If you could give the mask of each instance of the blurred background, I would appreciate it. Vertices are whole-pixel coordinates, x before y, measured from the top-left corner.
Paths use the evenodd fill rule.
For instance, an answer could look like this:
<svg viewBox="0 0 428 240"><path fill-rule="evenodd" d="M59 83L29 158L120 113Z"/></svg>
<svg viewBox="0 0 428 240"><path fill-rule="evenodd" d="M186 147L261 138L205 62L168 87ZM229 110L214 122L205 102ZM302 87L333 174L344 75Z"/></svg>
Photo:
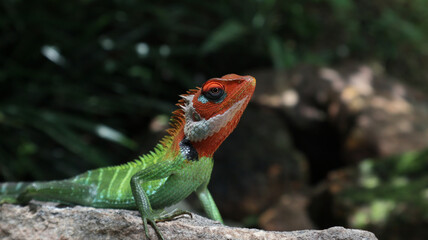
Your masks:
<svg viewBox="0 0 428 240"><path fill-rule="evenodd" d="M231 73L256 76L257 80L256 92L239 125L215 154L215 165L210 185L211 192L228 224L274 230L322 229L337 225L373 231L379 239L428 239L428 67L428 0L376 0L316 0L178 1L92 0L61 1L45 0L36 1L2 0L0 7L0 181L47 180L66 178L96 167L125 163L150 150L163 135L179 95L211 78ZM192 196L187 202L197 211L200 207Z"/></svg>

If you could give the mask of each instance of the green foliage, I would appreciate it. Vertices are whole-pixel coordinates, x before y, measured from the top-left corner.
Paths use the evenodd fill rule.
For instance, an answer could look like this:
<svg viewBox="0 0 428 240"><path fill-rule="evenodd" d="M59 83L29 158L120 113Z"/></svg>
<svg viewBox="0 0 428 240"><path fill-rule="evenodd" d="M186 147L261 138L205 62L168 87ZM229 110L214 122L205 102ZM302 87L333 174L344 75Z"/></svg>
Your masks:
<svg viewBox="0 0 428 240"><path fill-rule="evenodd" d="M399 232L401 227L403 233L413 227L414 236L418 236L417 234L419 225L428 223L428 177L426 173L428 170L427 159L428 161L428 150L419 152L411 152L400 155L378 160L371 159L363 161L359 166L359 170L357 174L359 178L359 182L356 186L349 188L341 194L342 201L351 207L352 204L353 214L351 221L352 227L365 228L370 228L389 237L388 229L392 228ZM415 221L420 224L414 226ZM420 229L422 232L426 229Z"/></svg>
<svg viewBox="0 0 428 240"><path fill-rule="evenodd" d="M427 0L404 1L298 0L280 1L276 0L218 1L123 1L109 0L103 1L83 0L64 2L49 0L34 1L4 0L0 6L0 122L0 175L7 180L42 178L47 175L52 178L60 177L51 174L72 175L84 169L128 160L147 134L147 123L154 115L170 113L179 94L209 78L232 72L246 74L250 69L268 67L283 69L303 63L318 64L331 64L346 59L377 60L393 71L420 85L426 85L425 63L428 59L428 35ZM111 134L100 134L100 128Z"/></svg>

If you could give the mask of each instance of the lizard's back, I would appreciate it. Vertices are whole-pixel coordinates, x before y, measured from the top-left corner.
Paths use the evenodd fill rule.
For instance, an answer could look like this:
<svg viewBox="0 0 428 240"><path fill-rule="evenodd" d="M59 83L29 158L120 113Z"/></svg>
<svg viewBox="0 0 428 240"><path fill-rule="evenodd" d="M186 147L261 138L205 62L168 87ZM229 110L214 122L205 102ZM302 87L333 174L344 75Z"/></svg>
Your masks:
<svg viewBox="0 0 428 240"><path fill-rule="evenodd" d="M30 182L6 183L0 184L0 202L16 202L21 193L27 191L31 192L31 189L37 190L38 194L30 197L32 199L45 200L46 196L50 196L49 192L52 191L53 198L48 200L53 200L57 197L56 202L84 205L96 207L135 209L135 204L130 185L130 181L133 175L140 171L161 161L165 152L165 148L162 144L158 144L152 152L141 156L138 160L133 161L117 166L100 168L88 171L72 178L58 181L38 182ZM168 177L145 182L143 186L148 196L152 195L164 184Z"/></svg>
<svg viewBox="0 0 428 240"><path fill-rule="evenodd" d="M68 180L77 184L90 185L95 189L95 193L94 200L91 206L98 207L121 208L135 208L135 204L130 185L131 178L138 172L163 160L163 157L165 153L165 148L162 144L158 144L150 153L141 156L140 159L116 166L96 169L88 171L73 178ZM143 188L145 189L148 196L152 195L164 184L168 177L165 178L149 181L143 184Z"/></svg>

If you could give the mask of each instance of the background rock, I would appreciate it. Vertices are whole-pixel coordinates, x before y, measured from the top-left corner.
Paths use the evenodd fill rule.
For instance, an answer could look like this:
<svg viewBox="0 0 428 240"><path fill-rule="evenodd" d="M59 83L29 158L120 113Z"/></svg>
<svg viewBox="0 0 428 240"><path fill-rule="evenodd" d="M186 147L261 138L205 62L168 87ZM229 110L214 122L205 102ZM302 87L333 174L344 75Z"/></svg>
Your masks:
<svg viewBox="0 0 428 240"><path fill-rule="evenodd" d="M214 198L219 205L220 210L225 218L237 220L257 215L277 202L283 192L293 190L300 190L304 188L307 182L308 169L306 159L296 150L291 139L289 131L280 114L271 109L261 108L253 104L246 111L236 129L214 155L215 164L209 188Z"/></svg>
<svg viewBox="0 0 428 240"><path fill-rule="evenodd" d="M258 104L272 108L283 113L283 122L287 123L294 143L308 160L313 183L317 182L325 177L329 171L357 162L369 157L383 157L415 150L421 150L428 146L428 96L414 87L405 84L385 74L380 66L354 63L348 63L332 68L309 66L303 66L287 71L262 70L252 73L258 80L258 84L254 99Z"/></svg>
<svg viewBox="0 0 428 240"><path fill-rule="evenodd" d="M279 201L274 205L268 209L260 216L259 221L259 226L263 229L268 230L285 231L296 230L309 229L313 229L314 225L308 213L307 208L310 200L307 196L300 193L287 193L282 195Z"/></svg>

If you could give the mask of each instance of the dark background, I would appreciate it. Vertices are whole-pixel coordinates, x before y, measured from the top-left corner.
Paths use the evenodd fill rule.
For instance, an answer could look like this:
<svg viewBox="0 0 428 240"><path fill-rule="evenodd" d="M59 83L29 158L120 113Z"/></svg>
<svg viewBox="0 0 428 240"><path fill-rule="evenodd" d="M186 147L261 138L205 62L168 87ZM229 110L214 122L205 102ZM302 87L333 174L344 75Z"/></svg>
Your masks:
<svg viewBox="0 0 428 240"><path fill-rule="evenodd" d="M325 228L336 225L371 230L381 239L423 239L428 237L428 151L428 69L428 1L335 0L189 1L111 1L76 0L72 2L4 0L0 6L0 181L43 180L66 178L93 168L127 162L150 150L163 135L178 95L201 84L208 79L230 73L254 75L257 79L256 93L237 129L218 151L210 188L225 220L243 226L277 230L291 230L307 228ZM190 203L197 209L197 203L190 197Z"/></svg>

